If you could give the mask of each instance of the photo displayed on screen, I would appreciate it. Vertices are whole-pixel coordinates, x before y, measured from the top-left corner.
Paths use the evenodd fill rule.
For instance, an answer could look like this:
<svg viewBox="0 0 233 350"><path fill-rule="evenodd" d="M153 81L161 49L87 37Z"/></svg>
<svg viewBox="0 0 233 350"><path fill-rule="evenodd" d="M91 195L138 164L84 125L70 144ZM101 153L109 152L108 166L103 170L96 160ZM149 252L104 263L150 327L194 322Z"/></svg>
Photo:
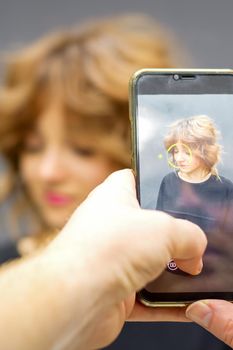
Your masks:
<svg viewBox="0 0 233 350"><path fill-rule="evenodd" d="M188 220L199 226L206 233L208 244L203 260L203 271L197 276L192 276L180 270L173 260L169 262L166 269L157 280L147 285L146 289L150 292L168 293L195 292L231 292L233 288L233 176L233 159L232 154L233 144L232 131L233 95L225 94L203 95L139 95L138 100L137 132L138 144L140 183L140 201L143 208L161 210L176 218Z"/></svg>

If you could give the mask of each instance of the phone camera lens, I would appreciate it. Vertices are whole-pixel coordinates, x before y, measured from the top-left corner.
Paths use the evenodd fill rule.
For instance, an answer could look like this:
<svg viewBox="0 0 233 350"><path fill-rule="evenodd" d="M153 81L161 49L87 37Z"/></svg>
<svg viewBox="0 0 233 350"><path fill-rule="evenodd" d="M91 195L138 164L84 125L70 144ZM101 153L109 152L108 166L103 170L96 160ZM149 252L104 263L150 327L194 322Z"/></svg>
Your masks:
<svg viewBox="0 0 233 350"><path fill-rule="evenodd" d="M179 75L177 74L176 73L173 77L174 80L176 81L180 79Z"/></svg>

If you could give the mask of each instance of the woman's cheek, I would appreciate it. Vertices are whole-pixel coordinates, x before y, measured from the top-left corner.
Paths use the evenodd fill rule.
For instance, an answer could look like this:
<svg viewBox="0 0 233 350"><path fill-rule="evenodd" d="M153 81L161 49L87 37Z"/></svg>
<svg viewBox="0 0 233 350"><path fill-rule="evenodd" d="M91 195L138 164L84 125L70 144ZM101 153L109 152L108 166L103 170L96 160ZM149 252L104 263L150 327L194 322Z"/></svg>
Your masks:
<svg viewBox="0 0 233 350"><path fill-rule="evenodd" d="M22 179L25 184L33 182L38 182L39 176L39 160L37 159L33 159L29 156L23 156L20 161L20 170L19 168L20 174Z"/></svg>
<svg viewBox="0 0 233 350"><path fill-rule="evenodd" d="M91 188L94 187L104 180L108 175L110 172L106 169L105 169L104 165L100 164L97 162L89 162L82 167L79 172L79 177L81 172L82 176L83 182L85 182L87 186Z"/></svg>

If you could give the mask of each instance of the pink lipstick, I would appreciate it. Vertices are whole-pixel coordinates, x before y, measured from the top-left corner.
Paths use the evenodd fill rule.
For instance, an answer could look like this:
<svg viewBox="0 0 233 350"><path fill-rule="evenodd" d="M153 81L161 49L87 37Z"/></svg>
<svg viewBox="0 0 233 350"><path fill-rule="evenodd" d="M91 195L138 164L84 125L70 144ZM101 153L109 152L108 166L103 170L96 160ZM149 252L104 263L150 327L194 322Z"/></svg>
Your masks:
<svg viewBox="0 0 233 350"><path fill-rule="evenodd" d="M46 201L51 205L56 206L64 206L72 202L72 197L67 195L59 194L58 193L49 191L50 192L46 192L45 197Z"/></svg>

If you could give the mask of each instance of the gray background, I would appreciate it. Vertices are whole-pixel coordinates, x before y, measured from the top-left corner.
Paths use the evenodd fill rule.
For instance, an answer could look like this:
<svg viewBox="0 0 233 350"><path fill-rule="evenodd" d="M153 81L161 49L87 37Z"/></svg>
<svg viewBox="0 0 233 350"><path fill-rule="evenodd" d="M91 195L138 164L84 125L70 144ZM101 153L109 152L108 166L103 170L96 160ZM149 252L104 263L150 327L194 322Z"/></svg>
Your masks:
<svg viewBox="0 0 233 350"><path fill-rule="evenodd" d="M84 21L88 18L93 17L125 12L142 12L150 14L171 29L190 54L191 59L189 66L196 67L233 67L233 27L232 23L233 5L233 0L112 0L0 0L0 51L5 52L19 47L50 31ZM175 349L184 350L216 350L231 349L196 325L188 324L147 323L138 325L133 323L127 324L118 340L109 348L119 350L139 350L143 349L150 350L154 349L165 350Z"/></svg>
<svg viewBox="0 0 233 350"><path fill-rule="evenodd" d="M76 23L91 17L125 12L144 12L150 14L170 28L176 35L184 45L192 58L192 67L231 67L233 58L233 28L232 24L233 2L232 0L145 0L82 0L0 0L0 51L14 48L31 41L50 30Z"/></svg>

